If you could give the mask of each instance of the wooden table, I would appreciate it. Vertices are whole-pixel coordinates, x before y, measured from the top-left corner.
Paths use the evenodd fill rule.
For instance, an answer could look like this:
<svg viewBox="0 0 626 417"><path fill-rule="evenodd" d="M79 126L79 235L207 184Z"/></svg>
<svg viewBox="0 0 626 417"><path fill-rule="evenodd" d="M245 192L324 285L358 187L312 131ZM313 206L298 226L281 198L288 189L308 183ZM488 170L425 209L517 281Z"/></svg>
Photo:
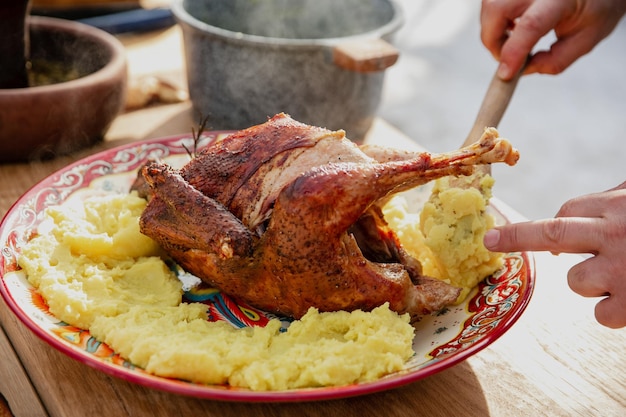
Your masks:
<svg viewBox="0 0 626 417"><path fill-rule="evenodd" d="M583 299L570 291L566 283L566 270L583 259L579 256L536 253L537 282L534 296L525 313L512 329L490 346L463 362L433 376L397 389L359 397L321 402L276 404L266 403L249 404L201 400L149 389L106 375L72 359L47 345L32 333L0 301L0 391L15 416L159 416L419 416L626 416L626 330L611 330L598 325L593 318L594 300ZM83 156L127 142L189 131L194 122L188 102L159 106L123 114L115 122L103 143L73 155L46 162L0 165L0 215L4 215L14 201L31 186L56 170ZM178 29L174 29L150 35L123 39L128 47L132 75L154 71L181 81L183 77ZM400 133L378 119L366 140L404 147L415 145ZM495 202L514 222L524 218L501 202ZM0 416L7 411L0 396ZM521 190L531 197L533 190Z"/></svg>

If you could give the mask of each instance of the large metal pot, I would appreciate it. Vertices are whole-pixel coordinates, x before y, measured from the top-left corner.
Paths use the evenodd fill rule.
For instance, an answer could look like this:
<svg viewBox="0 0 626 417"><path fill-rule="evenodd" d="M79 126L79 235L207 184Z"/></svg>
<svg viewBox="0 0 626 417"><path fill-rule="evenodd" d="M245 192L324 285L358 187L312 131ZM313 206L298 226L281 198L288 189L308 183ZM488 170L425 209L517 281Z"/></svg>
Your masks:
<svg viewBox="0 0 626 417"><path fill-rule="evenodd" d="M402 23L401 11L393 0L175 0L172 6L174 14L182 26L190 97L198 116L208 117L210 127L216 129L240 129L266 121L268 116L284 111L299 121L335 130L345 129L349 137L358 142L363 138L371 124L380 101L385 69L397 61L398 51L387 42Z"/></svg>

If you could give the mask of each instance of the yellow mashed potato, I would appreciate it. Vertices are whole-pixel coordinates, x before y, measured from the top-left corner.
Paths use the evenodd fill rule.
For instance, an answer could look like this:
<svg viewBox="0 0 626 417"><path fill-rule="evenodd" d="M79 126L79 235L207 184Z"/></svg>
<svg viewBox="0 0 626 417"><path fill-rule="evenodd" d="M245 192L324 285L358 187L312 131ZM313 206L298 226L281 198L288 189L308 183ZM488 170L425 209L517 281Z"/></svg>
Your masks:
<svg viewBox="0 0 626 417"><path fill-rule="evenodd" d="M50 310L58 319L87 330L96 316L113 316L124 312L134 305L143 305L165 307L180 304L182 297L181 285L158 255L159 247L153 241L140 233L137 219L145 206L145 201L133 194L128 196L111 196L85 201L84 205L56 206L48 208L45 214L52 223L51 230L32 239L22 248L19 263L26 273L29 281L47 301Z"/></svg>
<svg viewBox="0 0 626 417"><path fill-rule="evenodd" d="M87 198L83 204L67 204L47 209L45 225L51 230L32 239L23 247L19 261L30 282L46 300L52 313L58 318L72 325L89 330L94 337L105 342L124 358L154 374L211 384L224 383L256 390L279 390L303 387L336 386L373 380L402 369L406 361L413 355L412 344L414 330L407 315L400 316L384 305L372 311L319 313L313 308L300 320L292 323L286 332L281 332L279 320L273 320L264 328L236 329L224 322L208 322L205 304L183 304L181 284L159 256L159 246L139 232L138 220L146 201L132 194Z"/></svg>
<svg viewBox="0 0 626 417"><path fill-rule="evenodd" d="M462 302L473 288L483 279L498 270L503 265L503 254L488 251L483 244L483 238L486 231L494 226L494 218L486 211L494 182L490 175L454 178L455 184L450 183L450 176L436 180L429 199L420 210L410 211L406 200L401 196L394 197L386 206L384 210L385 217L397 234L405 249L422 263L424 274L443 280L463 289L456 303ZM458 187L460 181L469 184L478 184L478 187Z"/></svg>
<svg viewBox="0 0 626 417"><path fill-rule="evenodd" d="M364 311L321 313L312 308L301 320L292 322L286 332L281 332L279 320L271 320L267 326L236 329L226 322L207 322L206 307L201 304L182 304L177 307L163 308L136 308L118 316L97 318L91 328L92 335L115 347L117 352L149 372L163 376L180 378L207 384L226 384L258 390L282 390L305 387L334 386L376 380L382 376L402 369L406 360L412 356L413 329L408 322L408 316L398 316L385 305L370 312Z"/></svg>

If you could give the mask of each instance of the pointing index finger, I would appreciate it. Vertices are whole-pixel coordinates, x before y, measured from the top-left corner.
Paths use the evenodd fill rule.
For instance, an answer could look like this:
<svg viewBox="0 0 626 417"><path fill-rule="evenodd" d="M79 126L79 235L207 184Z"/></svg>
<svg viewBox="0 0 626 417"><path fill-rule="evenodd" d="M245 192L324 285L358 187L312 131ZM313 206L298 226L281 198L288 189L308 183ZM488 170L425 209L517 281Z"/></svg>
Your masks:
<svg viewBox="0 0 626 417"><path fill-rule="evenodd" d="M515 251L544 251L574 253L597 253L598 243L594 236L594 223L598 219L588 218L561 217L548 219L511 224L498 227L487 232L484 239L485 247L492 251L504 252Z"/></svg>

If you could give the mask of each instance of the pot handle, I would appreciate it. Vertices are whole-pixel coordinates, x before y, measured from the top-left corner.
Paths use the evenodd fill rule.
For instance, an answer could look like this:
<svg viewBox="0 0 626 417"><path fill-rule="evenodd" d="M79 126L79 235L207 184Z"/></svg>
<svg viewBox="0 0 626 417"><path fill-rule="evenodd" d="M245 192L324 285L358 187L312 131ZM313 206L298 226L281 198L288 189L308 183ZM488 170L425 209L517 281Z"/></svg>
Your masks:
<svg viewBox="0 0 626 417"><path fill-rule="evenodd" d="M379 72L395 64L399 56L399 51L389 43L382 39L368 39L351 42L341 43L333 48L333 60L334 64L341 68L352 71L365 73L370 72Z"/></svg>

